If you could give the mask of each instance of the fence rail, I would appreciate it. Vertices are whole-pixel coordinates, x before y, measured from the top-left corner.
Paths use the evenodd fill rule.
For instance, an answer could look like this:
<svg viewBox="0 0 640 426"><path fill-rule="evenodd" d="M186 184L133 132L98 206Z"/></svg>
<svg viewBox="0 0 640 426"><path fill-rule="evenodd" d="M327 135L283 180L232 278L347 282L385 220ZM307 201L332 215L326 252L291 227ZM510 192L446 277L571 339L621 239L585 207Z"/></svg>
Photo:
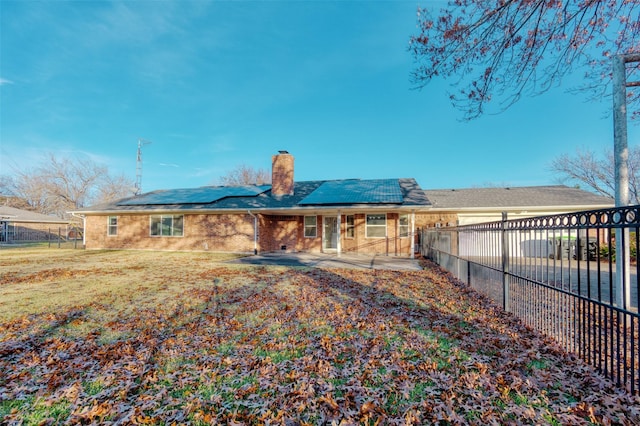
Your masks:
<svg viewBox="0 0 640 426"><path fill-rule="evenodd" d="M568 351L574 353L633 394L640 394L640 318L638 311L640 300L638 281L639 266L636 258L639 239L640 205L533 218L509 220L504 213L502 221L454 227L421 229L420 234L420 253L454 274L458 278L521 318L523 322L553 338Z"/></svg>
<svg viewBox="0 0 640 426"><path fill-rule="evenodd" d="M0 234L0 248L9 248L29 244L45 244L49 247L54 248L83 248L83 229L76 227L54 227L43 229L33 229L18 227L10 227Z"/></svg>

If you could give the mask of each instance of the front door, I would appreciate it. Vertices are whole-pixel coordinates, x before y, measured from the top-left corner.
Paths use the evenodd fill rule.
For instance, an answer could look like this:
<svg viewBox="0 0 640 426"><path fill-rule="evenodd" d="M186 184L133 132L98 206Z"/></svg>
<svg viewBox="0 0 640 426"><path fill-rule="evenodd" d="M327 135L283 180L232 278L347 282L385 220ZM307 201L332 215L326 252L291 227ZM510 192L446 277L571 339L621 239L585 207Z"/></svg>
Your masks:
<svg viewBox="0 0 640 426"><path fill-rule="evenodd" d="M338 244L338 237L337 216L324 216L323 221L323 250L337 250Z"/></svg>

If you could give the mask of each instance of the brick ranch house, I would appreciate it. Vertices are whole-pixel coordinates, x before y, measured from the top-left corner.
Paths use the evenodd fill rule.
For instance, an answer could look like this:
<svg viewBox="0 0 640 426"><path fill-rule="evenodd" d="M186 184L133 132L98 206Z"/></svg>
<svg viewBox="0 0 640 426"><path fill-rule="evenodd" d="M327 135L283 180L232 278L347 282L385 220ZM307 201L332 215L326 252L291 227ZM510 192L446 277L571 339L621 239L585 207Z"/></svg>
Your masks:
<svg viewBox="0 0 640 426"><path fill-rule="evenodd" d="M510 219L565 213L613 206L613 199L562 185L528 187L422 190L413 178L401 179L294 181L294 157L284 150L272 157L272 184L231 187L211 186L187 189L160 190L72 212L84 218L85 246L89 249L114 249L189 250L248 253L280 251L340 253L344 252L406 256L414 256L415 232L418 228L442 227L500 220L502 212L507 212Z"/></svg>
<svg viewBox="0 0 640 426"><path fill-rule="evenodd" d="M431 204L416 181L412 178L363 180L357 179L295 182L294 177L294 157L285 150L272 157L272 185L226 186L210 186L198 188L155 191L106 204L73 211L75 215L83 217L85 222L85 245L87 249L119 249L190 250L249 253L283 251L329 252L339 254L343 252L413 256L416 216L431 209Z"/></svg>

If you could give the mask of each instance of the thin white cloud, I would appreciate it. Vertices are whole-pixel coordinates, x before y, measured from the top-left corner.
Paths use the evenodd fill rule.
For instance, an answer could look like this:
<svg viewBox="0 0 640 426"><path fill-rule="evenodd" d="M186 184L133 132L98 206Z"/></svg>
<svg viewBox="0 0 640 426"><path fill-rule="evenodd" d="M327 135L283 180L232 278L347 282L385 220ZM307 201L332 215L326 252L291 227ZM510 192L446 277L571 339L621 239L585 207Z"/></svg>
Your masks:
<svg viewBox="0 0 640 426"><path fill-rule="evenodd" d="M14 84L14 82L10 80L6 79L0 77L0 86L10 84Z"/></svg>
<svg viewBox="0 0 640 426"><path fill-rule="evenodd" d="M158 165L162 166L178 168L181 167L177 164L171 163L158 163Z"/></svg>

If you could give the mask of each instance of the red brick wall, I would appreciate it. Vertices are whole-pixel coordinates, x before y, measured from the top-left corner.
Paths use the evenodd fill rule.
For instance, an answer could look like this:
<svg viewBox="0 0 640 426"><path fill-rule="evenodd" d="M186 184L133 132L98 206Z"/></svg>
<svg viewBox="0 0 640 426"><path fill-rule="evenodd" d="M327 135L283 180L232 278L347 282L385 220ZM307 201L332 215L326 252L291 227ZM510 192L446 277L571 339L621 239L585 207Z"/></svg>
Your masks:
<svg viewBox="0 0 640 426"><path fill-rule="evenodd" d="M259 235L260 251L265 251L269 252L276 251L280 251L282 246L285 246L287 251L298 251L296 244L299 236L299 228L300 216L274 216L260 215Z"/></svg>
<svg viewBox="0 0 640 426"><path fill-rule="evenodd" d="M216 215L194 214L184 215L184 235L180 237L158 236L150 236L150 215L142 214L140 215L118 215L118 230L116 236L107 236L107 216L88 216L86 220L86 248L91 249L144 249L167 250L204 250L228 252L253 252L254 240L253 218L247 214L225 215Z"/></svg>
<svg viewBox="0 0 640 426"><path fill-rule="evenodd" d="M376 254L398 256L410 256L413 239L409 237L399 237L399 224L398 222L399 214L395 213L387 213L387 238L366 238L366 214L355 214L354 217L355 230L353 238L346 238L346 232L347 226L346 215L342 215L341 220L342 251L346 252ZM409 226L409 232L411 231Z"/></svg>
<svg viewBox="0 0 640 426"><path fill-rule="evenodd" d="M317 216L317 224L318 224L316 237L304 237L304 216L287 216L261 215L260 226L260 243L261 251L281 251L283 246L286 246L286 251L293 252L320 252L322 248L322 216Z"/></svg>
<svg viewBox="0 0 640 426"><path fill-rule="evenodd" d="M248 214L184 214L184 235L180 237L150 236L150 214L118 215L118 230L116 236L107 236L107 216L88 216L86 222L86 248L91 249L145 249L168 250L204 250L228 252L254 252L254 219ZM321 252L323 245L323 216L317 215L317 237L304 237L304 216L285 215L281 216L258 214L259 229L258 246L259 252L274 252L281 251L283 246L290 252ZM341 248L342 252L406 256L411 254L412 239L407 237L399 238L398 213L387 213L387 238L366 238L365 213L355 214L355 230L353 238L346 238L346 215L341 215Z"/></svg>

